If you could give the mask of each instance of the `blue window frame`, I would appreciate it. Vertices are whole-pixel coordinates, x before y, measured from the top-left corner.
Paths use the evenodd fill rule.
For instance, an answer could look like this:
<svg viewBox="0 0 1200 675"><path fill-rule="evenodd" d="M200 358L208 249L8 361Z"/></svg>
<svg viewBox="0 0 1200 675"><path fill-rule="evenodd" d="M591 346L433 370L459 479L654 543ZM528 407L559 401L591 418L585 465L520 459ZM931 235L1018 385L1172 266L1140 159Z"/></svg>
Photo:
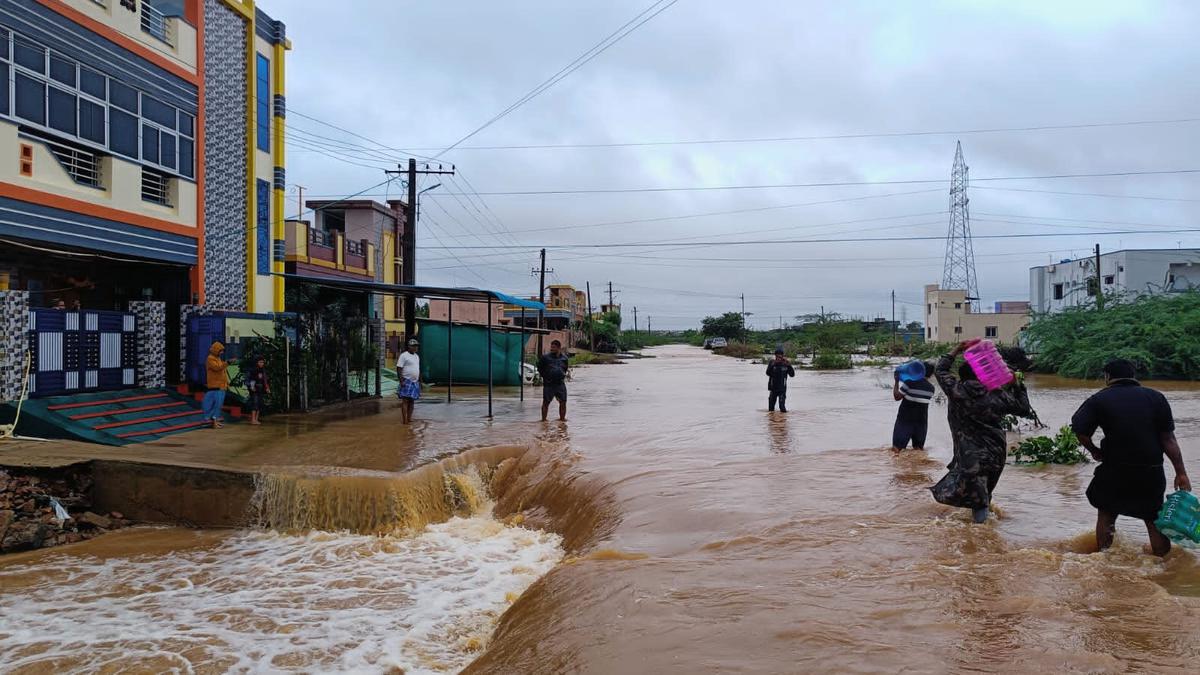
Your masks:
<svg viewBox="0 0 1200 675"><path fill-rule="evenodd" d="M85 98L79 98L79 136L87 140L102 145L106 143L105 131L106 127L105 120L105 108Z"/></svg>
<svg viewBox="0 0 1200 675"><path fill-rule="evenodd" d="M0 88L0 114L9 114L9 67L7 63L0 63L0 80L3 84Z"/></svg>
<svg viewBox="0 0 1200 675"><path fill-rule="evenodd" d="M46 99L46 84L19 73L15 76L15 115L29 121L41 125L45 125Z"/></svg>
<svg viewBox="0 0 1200 675"><path fill-rule="evenodd" d="M257 146L259 150L270 152L270 63L268 58L261 54L257 54L256 73L256 109L257 131Z"/></svg>
<svg viewBox="0 0 1200 675"><path fill-rule="evenodd" d="M138 157L139 144L138 121L136 117L115 108L110 108L109 113L110 135L109 146L114 152L131 157Z"/></svg>
<svg viewBox="0 0 1200 675"><path fill-rule="evenodd" d="M66 92L54 87L50 87L48 96L49 102L49 115L48 126L69 135L77 135L77 97L73 94Z"/></svg>
<svg viewBox="0 0 1200 675"><path fill-rule="evenodd" d="M270 221L269 217L270 207L271 186L269 182L262 180L256 180L256 243L257 273L261 275L269 275L271 270Z"/></svg>

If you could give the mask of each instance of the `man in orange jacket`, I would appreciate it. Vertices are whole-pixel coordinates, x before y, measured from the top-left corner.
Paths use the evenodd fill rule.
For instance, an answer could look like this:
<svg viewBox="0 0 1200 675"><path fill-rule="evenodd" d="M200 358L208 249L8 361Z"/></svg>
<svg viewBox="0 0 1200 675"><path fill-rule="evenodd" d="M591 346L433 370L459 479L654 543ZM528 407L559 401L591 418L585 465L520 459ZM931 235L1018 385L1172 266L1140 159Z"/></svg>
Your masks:
<svg viewBox="0 0 1200 675"><path fill-rule="evenodd" d="M225 349L224 345L218 341L214 341L210 348L206 363L206 391L202 403L205 421L209 421L214 429L222 428L222 409L228 384L228 362L221 358Z"/></svg>

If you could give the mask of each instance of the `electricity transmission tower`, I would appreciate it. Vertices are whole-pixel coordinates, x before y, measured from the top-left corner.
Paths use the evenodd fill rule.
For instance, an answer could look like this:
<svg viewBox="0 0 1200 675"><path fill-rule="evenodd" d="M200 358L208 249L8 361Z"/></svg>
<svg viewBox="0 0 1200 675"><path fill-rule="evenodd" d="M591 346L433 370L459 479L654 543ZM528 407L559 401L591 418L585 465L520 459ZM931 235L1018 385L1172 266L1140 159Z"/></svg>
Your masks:
<svg viewBox="0 0 1200 675"><path fill-rule="evenodd" d="M947 238L942 289L962 289L966 291L967 301L978 302L980 298L976 273L969 214L968 180L968 167L965 162L960 142L958 142L954 159L949 197L950 220Z"/></svg>

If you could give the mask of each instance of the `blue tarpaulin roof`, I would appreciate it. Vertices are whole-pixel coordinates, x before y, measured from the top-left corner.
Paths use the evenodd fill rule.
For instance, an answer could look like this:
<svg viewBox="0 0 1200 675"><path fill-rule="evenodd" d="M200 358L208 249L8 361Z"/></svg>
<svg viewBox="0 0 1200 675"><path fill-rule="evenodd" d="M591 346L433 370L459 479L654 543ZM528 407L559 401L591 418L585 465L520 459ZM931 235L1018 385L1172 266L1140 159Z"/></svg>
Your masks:
<svg viewBox="0 0 1200 675"><path fill-rule="evenodd" d="M534 310L546 309L544 304L536 301L519 298L496 291L472 288L450 288L415 285L393 284L362 280L275 273L285 279L313 284L331 288L364 292L374 292L405 296L464 301L485 302L490 300Z"/></svg>

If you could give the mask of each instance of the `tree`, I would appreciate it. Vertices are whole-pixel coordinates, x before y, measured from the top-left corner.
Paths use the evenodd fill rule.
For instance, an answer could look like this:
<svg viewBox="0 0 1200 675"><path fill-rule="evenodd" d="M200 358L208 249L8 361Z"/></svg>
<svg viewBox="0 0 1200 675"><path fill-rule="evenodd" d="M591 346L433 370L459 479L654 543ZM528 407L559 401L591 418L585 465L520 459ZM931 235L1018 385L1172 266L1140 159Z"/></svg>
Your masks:
<svg viewBox="0 0 1200 675"><path fill-rule="evenodd" d="M714 337L722 337L728 339L735 339L741 335L743 323L743 317L737 312L727 312L719 317L705 317L702 322L702 332L705 336Z"/></svg>

